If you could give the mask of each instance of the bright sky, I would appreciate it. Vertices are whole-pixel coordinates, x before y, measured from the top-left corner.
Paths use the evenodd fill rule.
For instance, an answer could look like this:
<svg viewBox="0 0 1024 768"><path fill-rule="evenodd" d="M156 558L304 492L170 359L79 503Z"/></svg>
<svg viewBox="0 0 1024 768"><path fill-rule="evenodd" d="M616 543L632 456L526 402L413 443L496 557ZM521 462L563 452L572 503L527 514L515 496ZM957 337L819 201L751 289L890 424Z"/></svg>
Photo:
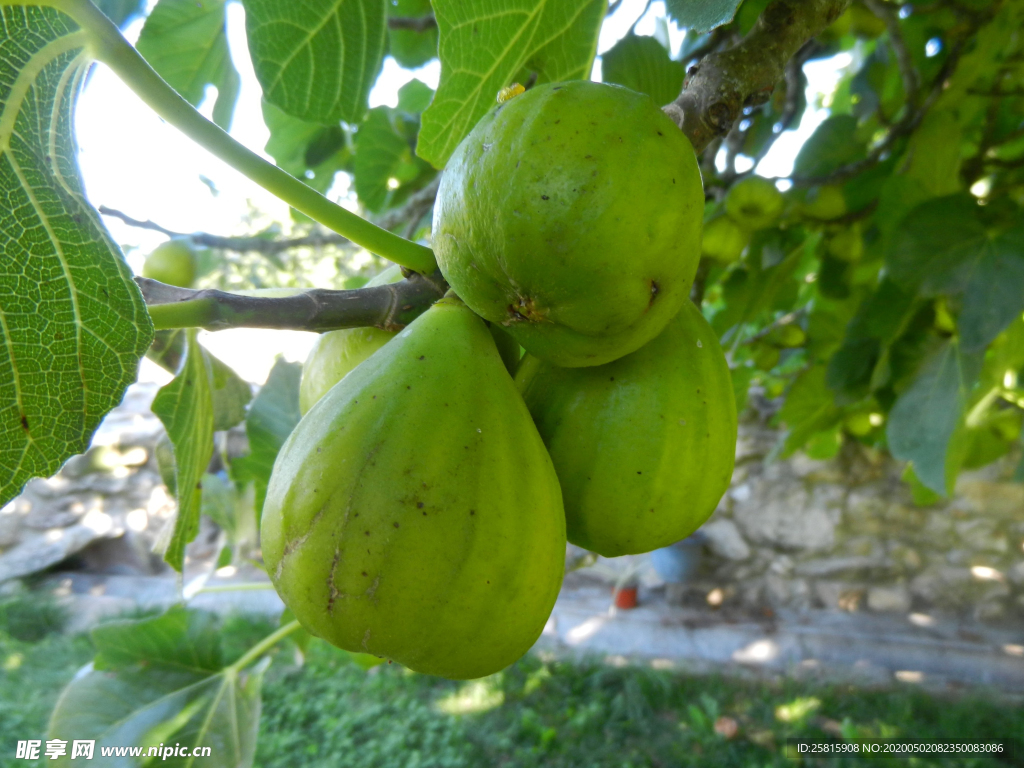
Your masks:
<svg viewBox="0 0 1024 768"><path fill-rule="evenodd" d="M88 196L95 205L106 205L141 220L150 219L171 230L229 235L248 233L253 225L245 220L254 208L267 216L266 223L289 220L288 207L163 122L104 66L96 66L79 102L76 125L82 172ZM316 335L300 332L236 329L201 335L203 344L247 379L262 384L278 353L290 360L303 361ZM260 92L246 49L243 8L239 2L228 5L228 40L242 85L231 130L232 137L270 160L263 150L269 135L260 112ZM798 128L781 137L756 171L767 176L785 175L791 170L796 151L828 113L826 109L809 110ZM436 89L441 69L437 60L418 70L403 70L389 56L370 98L370 106L397 105L397 89L415 77ZM105 220L115 240L123 245L132 268L140 272L144 255L166 238L157 233L127 226L110 216ZM844 54L834 59L809 64L805 69L809 77L808 104L815 104L832 91L850 57ZM605 23L600 34L598 54L605 52L627 33L646 6L646 0L625 0ZM653 35L656 18L665 14L663 0L656 0L636 26L636 34ZM354 206L343 174L329 194L350 208ZM145 360L139 379L165 382L170 375ZM668 32L673 53L678 51L685 34L670 22ZM130 41L136 41L143 22L137 20L125 33ZM200 110L209 117L213 99L208 98ZM592 76L600 78L600 58Z"/></svg>

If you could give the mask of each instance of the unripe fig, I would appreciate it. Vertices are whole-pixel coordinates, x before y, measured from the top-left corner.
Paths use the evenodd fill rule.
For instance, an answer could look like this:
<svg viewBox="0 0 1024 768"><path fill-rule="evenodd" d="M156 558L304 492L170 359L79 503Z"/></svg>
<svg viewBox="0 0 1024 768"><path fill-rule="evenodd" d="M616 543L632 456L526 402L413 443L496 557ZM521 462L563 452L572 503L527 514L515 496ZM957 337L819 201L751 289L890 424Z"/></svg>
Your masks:
<svg viewBox="0 0 1024 768"><path fill-rule="evenodd" d="M170 285L187 288L191 287L196 277L196 265L195 256L191 247L185 239L177 238L168 241L158 246L146 257L143 267L142 276Z"/></svg>
<svg viewBox="0 0 1024 768"><path fill-rule="evenodd" d="M854 436L863 437L869 434L875 428L871 421L871 414L864 412L851 414L844 419L844 426L847 431Z"/></svg>
<svg viewBox="0 0 1024 768"><path fill-rule="evenodd" d="M756 348L752 358L755 366L760 370L765 371L770 371L778 364L780 357L780 351L777 347L766 344L760 344Z"/></svg>
<svg viewBox="0 0 1024 768"><path fill-rule="evenodd" d="M482 320L455 298L438 302L338 383L303 417L280 450L273 469L262 514L262 549L267 572L285 603L307 630L346 650L392 659L416 671L452 678L475 678L499 671L525 653L541 634L561 585L565 551L565 523L558 481L546 450Z"/></svg>
<svg viewBox="0 0 1024 768"><path fill-rule="evenodd" d="M842 228L828 239L827 250L834 258L847 262L857 262L863 257L863 241L861 235L860 228L856 223L850 226Z"/></svg>
<svg viewBox="0 0 1024 768"><path fill-rule="evenodd" d="M650 551L684 539L707 520L730 483L734 463L737 421L730 371L714 331L693 303L688 301L660 335L639 350L604 366L570 369L557 367L528 355L515 378L548 448L562 486L569 541L608 557Z"/></svg>
<svg viewBox="0 0 1024 768"><path fill-rule="evenodd" d="M730 263L739 259L750 238L748 231L737 224L728 216L719 216L706 223L703 230L702 247L702 254L707 257L715 259L724 263Z"/></svg>
<svg viewBox="0 0 1024 768"><path fill-rule="evenodd" d="M793 323L788 323L773 329L769 335L769 339L778 346L788 348L798 347L803 345L806 340L806 334L800 326Z"/></svg>
<svg viewBox="0 0 1024 768"><path fill-rule="evenodd" d="M509 331L529 353L562 366L596 366L634 351L661 331L687 298L699 258L704 199L698 166L690 142L650 97L616 86L585 81L540 85L491 109L457 148L444 171L434 213L433 244L443 274L459 296L479 315Z"/></svg>
<svg viewBox="0 0 1024 768"><path fill-rule="evenodd" d="M304 414L336 383L393 337L395 333L372 327L342 329L321 334L310 350L303 368L299 391L300 412ZM401 268L394 264L367 282L367 287L391 284L403 279Z"/></svg>
<svg viewBox="0 0 1024 768"><path fill-rule="evenodd" d="M840 218L848 212L844 194L840 187L829 185L810 189L800 208L802 215L817 220L826 221Z"/></svg>
<svg viewBox="0 0 1024 768"><path fill-rule="evenodd" d="M784 205L784 198L773 182L760 176L752 175L734 184L729 190L725 199L725 207L727 215L740 225L751 230L763 229L775 224L782 212Z"/></svg>

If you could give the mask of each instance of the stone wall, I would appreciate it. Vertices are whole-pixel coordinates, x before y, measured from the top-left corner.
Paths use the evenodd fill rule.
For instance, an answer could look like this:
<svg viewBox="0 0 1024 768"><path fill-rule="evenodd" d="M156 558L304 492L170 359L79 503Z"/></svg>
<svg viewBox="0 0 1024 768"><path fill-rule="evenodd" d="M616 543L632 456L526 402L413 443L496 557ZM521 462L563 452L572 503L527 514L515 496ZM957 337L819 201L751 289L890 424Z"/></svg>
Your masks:
<svg viewBox="0 0 1024 768"><path fill-rule="evenodd" d="M710 521L701 530L709 537L703 579L721 588L723 598L750 605L778 607L911 612L943 611L985 620L1024 618L1024 484L1010 481L1011 461L960 476L954 497L924 508L914 505L908 486L900 480L903 465L854 443L846 445L834 461L813 461L800 453L785 461L768 460L779 434L755 418L741 425L733 483Z"/></svg>

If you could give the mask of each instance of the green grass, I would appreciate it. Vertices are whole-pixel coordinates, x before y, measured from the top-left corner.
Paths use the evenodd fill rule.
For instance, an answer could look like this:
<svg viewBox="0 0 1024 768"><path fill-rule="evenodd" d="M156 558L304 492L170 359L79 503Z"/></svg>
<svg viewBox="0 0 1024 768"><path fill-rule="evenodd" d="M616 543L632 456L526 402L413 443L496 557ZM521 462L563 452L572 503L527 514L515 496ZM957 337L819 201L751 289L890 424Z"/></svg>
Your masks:
<svg viewBox="0 0 1024 768"><path fill-rule="evenodd" d="M796 766L781 754L786 737L826 738L830 729L850 736L919 739L981 739L1010 738L1024 734L1024 708L977 695L948 699L934 697L913 688L866 691L847 686L822 686L783 680L776 684L694 676L640 667L617 668L598 663L545 662L529 656L502 673L482 681L458 683L412 674L394 666L368 675L335 650L318 643L302 669L273 672L267 680L257 764L262 768L400 768L525 767L576 768L610 768L700 766ZM995 766L1004 764L982 759L942 760L901 761L916 766ZM732 717L740 728L731 740L715 734L714 724L719 717ZM897 765L901 762L864 759L846 762L852 766ZM843 765L837 760L820 764Z"/></svg>
<svg viewBox="0 0 1024 768"><path fill-rule="evenodd" d="M606 768L709 766L794 766L781 752L787 736L822 738L830 731L852 736L952 739L1020 738L1024 731L1024 707L977 694L948 698L933 697L913 687L873 690L792 682L749 682L633 667L546 661L532 656L485 680L459 683L416 675L395 666L382 666L367 674L343 652L314 641L301 668L290 664L291 652L284 649L267 674L256 766L263 768L522 768ZM0 767L12 768L29 764L13 758L16 739L44 738L48 715L62 687L91 656L89 639L49 633L32 643L13 638L10 626L0 627ZM846 760L848 766L997 766L1007 764L983 759L945 760ZM224 624L222 640L240 649L268 630L268 624L235 620ZM740 728L731 740L715 733L716 719L732 718ZM837 766L845 763L834 760L803 764Z"/></svg>

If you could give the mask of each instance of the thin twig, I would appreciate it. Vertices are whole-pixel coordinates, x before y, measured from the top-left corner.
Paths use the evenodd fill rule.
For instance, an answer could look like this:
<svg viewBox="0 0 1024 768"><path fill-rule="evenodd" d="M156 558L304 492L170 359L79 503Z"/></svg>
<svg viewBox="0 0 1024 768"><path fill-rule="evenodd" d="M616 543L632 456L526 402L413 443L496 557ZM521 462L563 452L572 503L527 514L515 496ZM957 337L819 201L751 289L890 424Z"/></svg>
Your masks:
<svg viewBox="0 0 1024 768"><path fill-rule="evenodd" d="M705 293L707 277L710 271L711 265L709 260L705 258L699 262L690 294L690 299L697 307L701 307Z"/></svg>
<svg viewBox="0 0 1024 768"><path fill-rule="evenodd" d="M133 227L159 232L172 238L186 238L199 246L241 252L258 252L264 254L275 254L289 249L301 247L351 244L350 240L332 232L318 231L302 237L274 240L256 236L222 236L199 232L191 233L178 232L164 227L150 220L138 220L116 209L101 205L98 210L102 214L116 218Z"/></svg>
<svg viewBox="0 0 1024 768"><path fill-rule="evenodd" d="M919 108L907 112L904 118L892 125L884 138L862 159L840 167L825 175L814 177L789 176L793 184L802 186L834 184L842 182L879 163L900 138L913 133L942 93L946 82L951 76L959 61L962 45L958 43L950 52L940 71L932 83L929 94Z"/></svg>
<svg viewBox="0 0 1024 768"><path fill-rule="evenodd" d="M885 24L889 37L889 41L894 53L903 84L905 99L908 110L913 110L918 97L919 77L913 62L913 58L903 36L898 16L898 10L882 0L863 0L865 6Z"/></svg>
<svg viewBox="0 0 1024 768"><path fill-rule="evenodd" d="M433 15L418 17L388 17L388 28L391 30L408 30L418 32L423 32L437 27L437 22Z"/></svg>
<svg viewBox="0 0 1024 768"><path fill-rule="evenodd" d="M159 232L171 238L186 238L198 246L241 252L258 252L262 254L275 254L290 249L304 247L342 246L350 244L350 240L332 232L320 230L301 237L282 239L269 239L258 236L222 236L199 232L187 233L171 230L153 221L136 219L118 210L102 205L98 208L101 214L117 218L129 226ZM390 230L411 220L418 222L432 206L438 190L439 176L425 187L410 196L403 205L382 215L376 222L378 226Z"/></svg>

